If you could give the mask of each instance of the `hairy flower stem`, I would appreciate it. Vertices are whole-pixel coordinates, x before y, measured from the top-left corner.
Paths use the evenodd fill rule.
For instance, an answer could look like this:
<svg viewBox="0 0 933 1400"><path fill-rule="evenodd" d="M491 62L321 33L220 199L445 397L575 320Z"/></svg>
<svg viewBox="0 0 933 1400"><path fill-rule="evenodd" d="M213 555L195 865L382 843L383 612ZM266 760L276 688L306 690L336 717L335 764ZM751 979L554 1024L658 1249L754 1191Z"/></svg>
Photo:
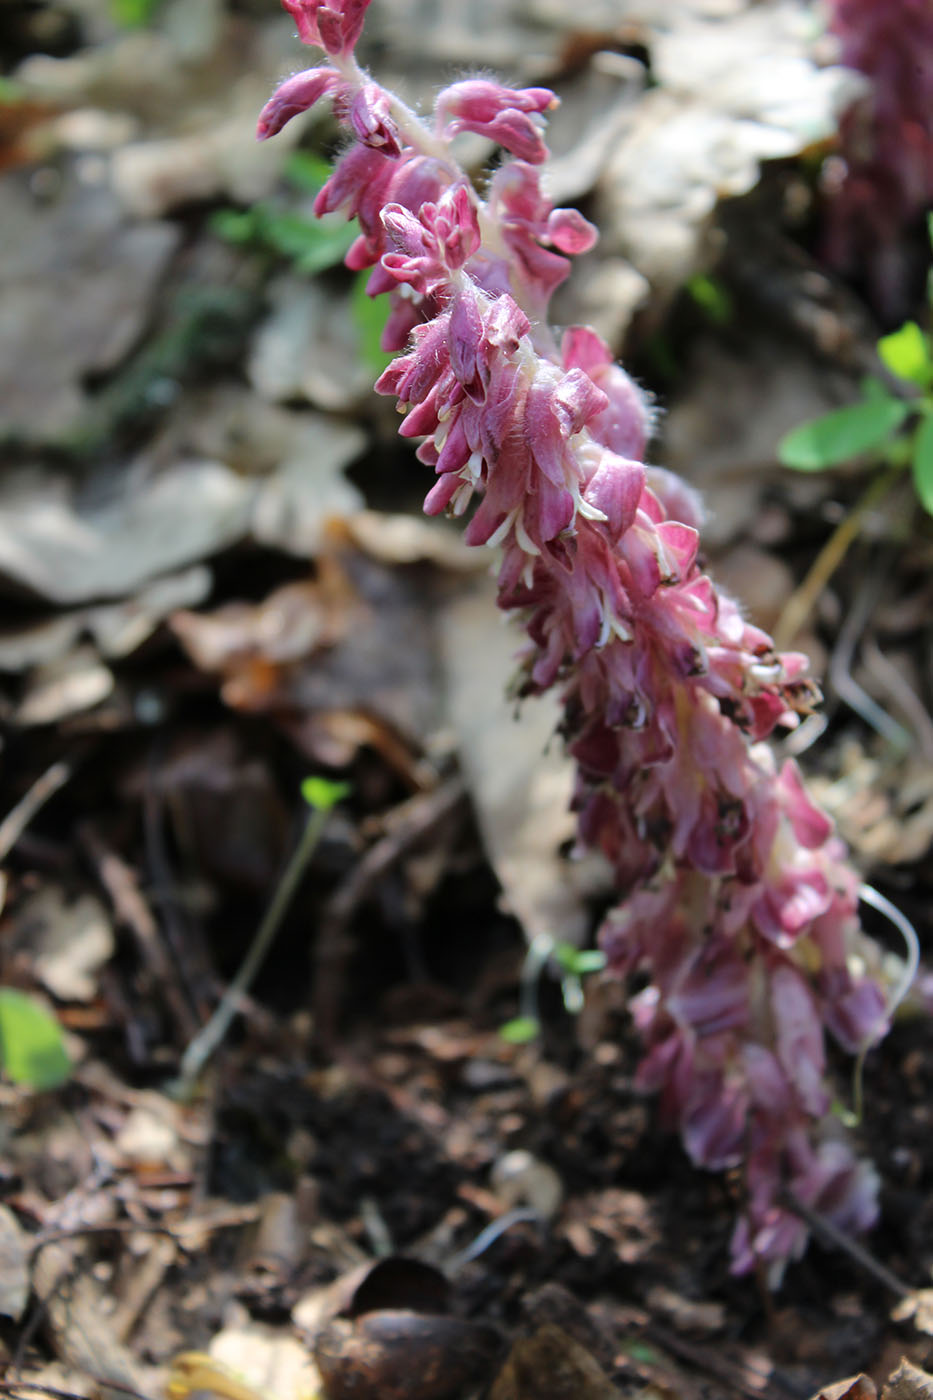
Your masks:
<svg viewBox="0 0 933 1400"><path fill-rule="evenodd" d="M327 96L351 142L315 203L319 215L339 209L360 222L347 266L372 269L366 290L392 301L383 347L398 354L375 386L398 400L402 436L418 439L417 457L435 472L425 511L468 517L465 540L498 551L498 604L524 626L515 692L529 697L556 687L563 705L562 733L577 766L575 803L581 843L603 851L615 874L620 899L599 934L610 972L643 981L630 1007L646 1048L635 1082L660 1094L662 1110L699 1166L743 1170L744 1200L733 1240L733 1268L779 1276L784 1264L806 1246L807 1227L786 1204L788 1189L843 1230L864 1230L876 1216L876 1175L857 1158L831 1103L824 1033L855 1055L884 1030L888 1004L877 954L858 928L858 880L826 816L811 800L793 762L780 764L766 742L777 726L793 727L818 698L802 656L780 653L697 563L703 508L686 483L643 460L654 422L650 403L592 329L571 326L559 340L547 324L548 299L569 271L568 256L591 248L597 231L573 209L554 209L541 186L544 117L557 101L546 88L510 89L487 79L466 79L442 90L426 123L358 67L353 53L369 0L283 0L304 41L325 50L325 62L286 80L260 114L259 136L272 136L294 115ZM506 153L481 196L455 159L453 142L463 130L488 137Z"/></svg>

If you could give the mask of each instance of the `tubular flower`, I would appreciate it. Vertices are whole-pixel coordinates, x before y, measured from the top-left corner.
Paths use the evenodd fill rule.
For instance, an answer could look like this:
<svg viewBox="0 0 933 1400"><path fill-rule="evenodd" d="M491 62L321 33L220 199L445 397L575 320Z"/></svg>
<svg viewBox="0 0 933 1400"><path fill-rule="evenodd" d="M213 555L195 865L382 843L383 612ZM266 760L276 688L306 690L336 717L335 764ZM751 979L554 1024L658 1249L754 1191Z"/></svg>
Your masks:
<svg viewBox="0 0 933 1400"><path fill-rule="evenodd" d="M398 400L402 435L421 439L416 456L435 472L424 510L469 516L466 540L499 548L499 606L522 622L518 690L527 696L558 686L563 700L563 734L577 767L575 801L582 843L602 850L614 869L621 901L600 931L611 972L648 982L631 1007L646 1047L637 1082L656 1092L694 1162L711 1169L744 1165L746 1187L732 1252L738 1272L764 1263L775 1274L806 1245L806 1229L788 1207L788 1189L845 1228L863 1229L874 1220L876 1182L829 1113L824 1032L856 1052L884 1033L886 992L871 972L856 914L859 885L825 815L813 804L793 763L779 767L766 741L778 725L792 727L817 699L802 656L780 653L697 564L702 506L685 482L643 461L654 418L647 399L592 329L570 328L558 345L545 318L549 295L567 273L567 256L591 246L596 231L574 211L553 209L540 184L541 118L555 100L545 89L509 90L484 79L459 83L441 93L430 125L359 70L351 52L330 48L334 81L290 79L268 105L259 128L263 136L309 92L330 97L353 140L317 200L319 214L342 208L362 229L346 260L351 268L373 268L367 290L394 298L385 348L400 350L375 387ZM516 157L499 167L483 200L454 158L450 144L462 129L484 132ZM304 5L309 35L322 42L324 6ZM345 6L354 26L364 7Z"/></svg>

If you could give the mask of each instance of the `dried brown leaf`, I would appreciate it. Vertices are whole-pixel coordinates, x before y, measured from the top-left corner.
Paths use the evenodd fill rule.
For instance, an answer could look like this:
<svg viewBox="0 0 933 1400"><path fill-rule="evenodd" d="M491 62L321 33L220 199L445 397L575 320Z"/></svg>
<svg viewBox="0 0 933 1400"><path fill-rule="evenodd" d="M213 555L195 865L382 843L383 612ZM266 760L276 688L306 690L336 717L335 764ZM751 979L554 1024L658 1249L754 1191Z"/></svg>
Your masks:
<svg viewBox="0 0 933 1400"><path fill-rule="evenodd" d="M888 1379L882 1391L881 1400L933 1400L933 1376L917 1367L904 1358L896 1370Z"/></svg>

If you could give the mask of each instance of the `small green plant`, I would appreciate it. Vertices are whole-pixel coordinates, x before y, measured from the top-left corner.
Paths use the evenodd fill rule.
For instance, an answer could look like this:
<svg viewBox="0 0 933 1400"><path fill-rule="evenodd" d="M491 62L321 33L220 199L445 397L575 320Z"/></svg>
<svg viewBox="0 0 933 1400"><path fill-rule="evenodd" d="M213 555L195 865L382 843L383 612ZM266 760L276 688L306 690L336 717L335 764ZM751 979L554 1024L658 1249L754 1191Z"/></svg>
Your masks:
<svg viewBox="0 0 933 1400"><path fill-rule="evenodd" d="M360 232L357 220L307 218L300 212L270 200L262 200L244 210L227 208L216 211L211 220L211 228L219 237L233 244L252 248L289 261L301 276L313 277L342 263L348 250ZM393 358L381 349L381 340L388 313L384 300L371 298L365 290L370 275L368 269L355 277L350 299L351 316L359 337L361 357L369 369L378 376ZM285 165L284 174L287 183L304 198L313 200L330 177L333 168L326 161L310 152L298 151L291 154Z"/></svg>
<svg viewBox="0 0 933 1400"><path fill-rule="evenodd" d="M540 1033L541 1025L538 1013L538 983L542 972L549 963L554 965L559 976L564 1007L572 1015L578 1015L584 1004L583 977L604 970L607 961L605 953L598 949L581 949L566 941L555 941L546 935L539 935L532 942L526 955L522 974L520 1014L503 1025L498 1033L507 1043L522 1044L535 1040Z"/></svg>
<svg viewBox="0 0 933 1400"><path fill-rule="evenodd" d="M71 1075L72 1065L64 1043L63 1031L57 1019L34 998L16 990L3 987L0 991L0 1065L7 1078L15 1084L37 1090L50 1090L63 1084Z"/></svg>
<svg viewBox="0 0 933 1400"><path fill-rule="evenodd" d="M329 780L320 776L311 776L302 781L300 789L303 801L311 809L301 837L286 866L244 960L210 1019L189 1044L182 1058L179 1076L173 1087L179 1099L189 1097L202 1070L222 1042L240 1007L241 997L248 991L261 967L319 841L328 817L335 806L351 793L349 784Z"/></svg>
<svg viewBox="0 0 933 1400"><path fill-rule="evenodd" d="M827 539L805 578L789 599L775 629L775 641L780 649L790 645L861 529L865 517L880 502L909 466L916 495L924 509L933 516L933 346L930 335L915 321L910 321L878 340L876 347L879 359L895 383L894 390L876 375L865 376L861 384L861 399L800 425L785 436L777 447L782 465L801 472L816 472L862 458L882 469L874 473L862 496ZM865 711L861 711L880 732L895 732ZM930 303L933 308L933 277L931 273Z"/></svg>
<svg viewBox="0 0 933 1400"><path fill-rule="evenodd" d="M777 452L782 463L797 472L817 472L867 454L898 469L909 464L920 503L933 516L933 353L929 335L914 321L909 321L878 341L878 357L905 388L897 396L879 379L869 374L862 382L862 399L797 427L783 439Z"/></svg>
<svg viewBox="0 0 933 1400"><path fill-rule="evenodd" d="M779 459L785 467L804 472L820 471L866 455L896 470L910 466L916 494L926 511L933 515L933 350L930 337L916 321L910 321L877 342L877 352L883 365L898 382L896 394L877 376L866 376L861 385L862 396L858 401L800 425L785 436L779 446Z"/></svg>

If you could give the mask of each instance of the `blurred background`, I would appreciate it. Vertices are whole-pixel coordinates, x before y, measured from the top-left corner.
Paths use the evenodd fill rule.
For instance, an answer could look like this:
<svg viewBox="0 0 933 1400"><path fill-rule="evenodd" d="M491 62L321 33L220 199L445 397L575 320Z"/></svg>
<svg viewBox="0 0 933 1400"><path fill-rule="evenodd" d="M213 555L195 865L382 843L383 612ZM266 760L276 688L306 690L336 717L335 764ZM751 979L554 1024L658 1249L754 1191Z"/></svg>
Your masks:
<svg viewBox="0 0 933 1400"><path fill-rule="evenodd" d="M329 114L316 111L259 145L255 117L281 78L313 62L274 0L0 0L0 982L38 1007L55 1046L1 1084L0 1183L34 1225L50 1227L87 1177L115 1220L170 1224L206 1202L235 1222L190 1249L93 1244L82 1256L100 1298L137 1286L107 1335L158 1380L174 1353L259 1319L281 1324L300 1297L385 1241L441 1261L509 1206L489 1169L515 1146L551 1163L566 1209L546 1246L532 1231L471 1267L471 1301L503 1316L520 1306L529 1279L616 1290L657 1317L745 1371L761 1335L761 1302L725 1276L730 1188L690 1171L655 1133L633 1090L621 995L601 987L571 1016L553 978L540 993L552 1024L545 1045L510 1045L498 1031L515 1014L526 941L541 932L585 943L609 891L598 863L570 862L569 770L550 739L557 715L542 702L515 721L505 699L513 643L496 618L485 569L446 523L420 517L426 482L388 404L373 395L385 311L341 263L355 230L310 212L340 144ZM930 398L928 207L933 193L933 19L926 4L815 5L759 0L373 0L359 53L381 80L427 110L438 87L469 71L556 89L547 185L556 203L578 205L602 233L554 299L557 323L592 322L659 404L653 455L704 493L708 566L782 644L807 651L827 694L823 713L788 741L864 870L930 937L933 882L933 461L898 420L878 441L780 446L800 425L852 403ZM933 1258L932 1033L918 1019L891 1035L867 1086L869 1132L887 1192L881 1254L907 1278L925 1277ZM820 1253L791 1273L780 1364L799 1390L906 1345L878 1298ZM300 783L311 772L351 786L329 820L206 1099L180 1106L163 1088L240 963L306 818ZM41 1377L81 1385L74 1335L53 1317L17 1342L29 1291L0 1307L0 1350ZM692 1395L664 1350L626 1356L632 1395L659 1366L672 1394ZM281 1268L241 1235L280 1210L291 1252ZM465 157L479 171L496 153L477 137ZM713 1299L711 1314L684 1312L683 1297Z"/></svg>

